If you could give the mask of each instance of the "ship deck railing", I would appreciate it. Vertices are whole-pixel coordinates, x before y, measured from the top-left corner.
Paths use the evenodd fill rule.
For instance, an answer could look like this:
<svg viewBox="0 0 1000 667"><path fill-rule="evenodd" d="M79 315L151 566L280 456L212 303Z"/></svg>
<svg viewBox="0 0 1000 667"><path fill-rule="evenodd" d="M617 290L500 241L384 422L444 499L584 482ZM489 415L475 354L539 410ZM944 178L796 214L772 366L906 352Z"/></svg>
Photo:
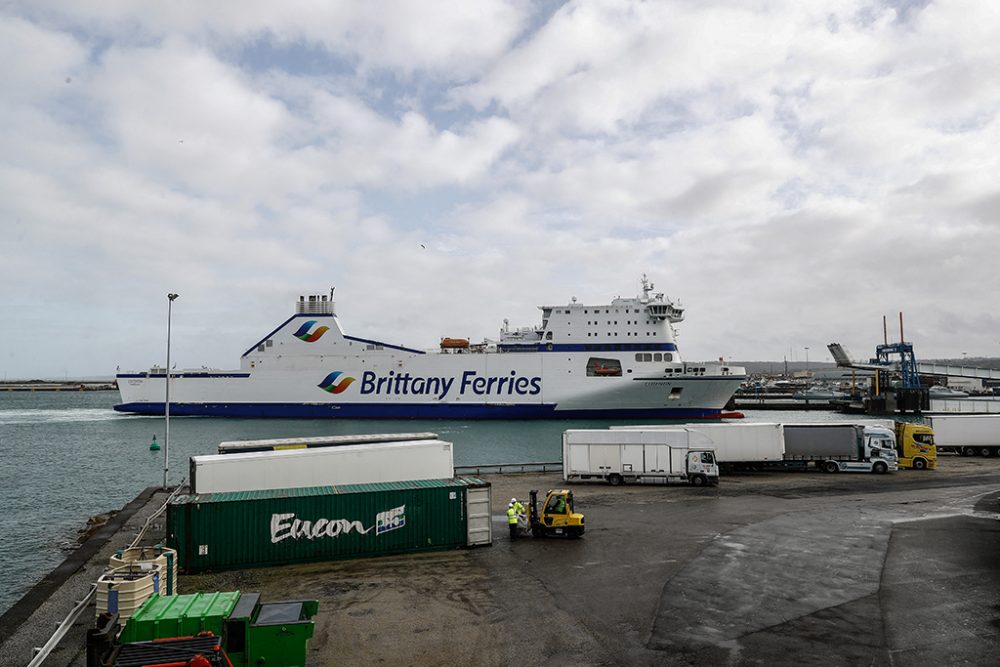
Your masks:
<svg viewBox="0 0 1000 667"><path fill-rule="evenodd" d="M454 466L456 476L462 476L466 475L475 476L486 474L505 474L533 472L547 473L552 472L562 472L563 464L559 462L538 462L516 463L489 464L466 466Z"/></svg>

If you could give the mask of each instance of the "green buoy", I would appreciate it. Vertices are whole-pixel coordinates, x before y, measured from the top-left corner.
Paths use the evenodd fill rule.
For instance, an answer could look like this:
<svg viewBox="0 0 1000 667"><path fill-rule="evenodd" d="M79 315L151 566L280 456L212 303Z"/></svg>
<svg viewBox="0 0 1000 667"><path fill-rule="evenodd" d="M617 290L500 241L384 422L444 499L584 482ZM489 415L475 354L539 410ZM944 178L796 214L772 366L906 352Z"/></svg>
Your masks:
<svg viewBox="0 0 1000 667"><path fill-rule="evenodd" d="M156 437L154 433L152 441L149 447L150 451L158 451L160 450L160 446L156 439Z"/></svg>

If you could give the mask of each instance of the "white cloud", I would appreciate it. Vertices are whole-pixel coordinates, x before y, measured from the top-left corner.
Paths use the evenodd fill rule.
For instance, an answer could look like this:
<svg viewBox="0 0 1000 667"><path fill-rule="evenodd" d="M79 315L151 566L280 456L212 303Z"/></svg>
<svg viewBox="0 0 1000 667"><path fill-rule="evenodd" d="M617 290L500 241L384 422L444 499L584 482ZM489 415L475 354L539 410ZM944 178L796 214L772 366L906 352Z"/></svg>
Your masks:
<svg viewBox="0 0 1000 667"><path fill-rule="evenodd" d="M567 3L554 9L521 2L427 3L141 3L123 0L92 5L42 1L5 6L0 15L0 54L9 65L0 76L0 226L7 253L0 270L0 362L6 375L105 374L116 365L144 368L158 358L163 294L179 291L177 353L181 364L225 366L286 314L296 296L337 285L341 316L351 333L417 346L434 345L442 335L492 336L505 316L516 326L536 322L538 302L597 301L635 292L643 272L689 308L680 339L687 358L775 359L809 345L814 360L834 338L864 357L881 337L881 316L904 310L919 355L999 354L994 324L1000 281L993 267L1000 247L1000 187L997 7L980 2L762 2ZM43 310L70 313L74 324L42 354L36 336ZM77 339L102 342L79 355Z"/></svg>

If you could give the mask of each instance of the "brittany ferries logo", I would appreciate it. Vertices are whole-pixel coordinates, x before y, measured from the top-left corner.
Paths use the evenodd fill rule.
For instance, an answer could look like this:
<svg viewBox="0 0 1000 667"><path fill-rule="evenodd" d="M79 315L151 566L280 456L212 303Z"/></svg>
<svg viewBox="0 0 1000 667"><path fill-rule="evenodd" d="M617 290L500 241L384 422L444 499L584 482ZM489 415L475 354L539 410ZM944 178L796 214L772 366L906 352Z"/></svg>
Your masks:
<svg viewBox="0 0 1000 667"><path fill-rule="evenodd" d="M320 326L314 333L309 333L309 330L317 323L313 319L302 324L302 326L296 331L292 335L307 343L317 342L330 328L326 326Z"/></svg>
<svg viewBox="0 0 1000 667"><path fill-rule="evenodd" d="M542 392L542 377L519 376L513 369L508 375L481 376L475 371L464 371L460 378L445 376L416 376L407 372L398 374L392 371L381 377L373 371L365 370L361 376L359 387L360 395L393 396L432 396L442 401L452 393L460 395L495 396L536 396ZM342 371L334 371L327 375L318 386L329 393L340 394L355 382L355 378L343 375Z"/></svg>
<svg viewBox="0 0 1000 667"><path fill-rule="evenodd" d="M355 378L347 376L340 378L342 371L334 371L327 375L324 379L318 386L328 393L339 394L346 390L355 380Z"/></svg>

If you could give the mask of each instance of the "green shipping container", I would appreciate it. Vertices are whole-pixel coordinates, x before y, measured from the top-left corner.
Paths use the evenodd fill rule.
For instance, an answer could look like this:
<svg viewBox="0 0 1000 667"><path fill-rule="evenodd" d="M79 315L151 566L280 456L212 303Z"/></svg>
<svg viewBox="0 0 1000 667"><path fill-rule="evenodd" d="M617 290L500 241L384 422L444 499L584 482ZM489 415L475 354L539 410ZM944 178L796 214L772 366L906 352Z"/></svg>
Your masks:
<svg viewBox="0 0 1000 667"><path fill-rule="evenodd" d="M168 506L167 522L168 544L177 550L180 569L188 573L445 549L489 543L489 484L474 477L449 480L427 480L181 496Z"/></svg>

